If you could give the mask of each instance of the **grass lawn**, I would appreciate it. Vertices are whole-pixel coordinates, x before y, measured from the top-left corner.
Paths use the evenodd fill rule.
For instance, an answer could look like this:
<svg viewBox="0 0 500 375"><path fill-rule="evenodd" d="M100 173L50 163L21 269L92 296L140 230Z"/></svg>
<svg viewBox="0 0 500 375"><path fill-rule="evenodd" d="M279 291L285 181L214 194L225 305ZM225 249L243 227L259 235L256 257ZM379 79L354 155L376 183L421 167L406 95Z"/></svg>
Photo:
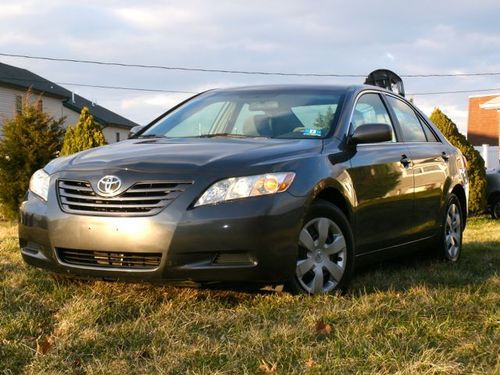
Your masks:
<svg viewBox="0 0 500 375"><path fill-rule="evenodd" d="M364 270L356 276L349 295L308 297L276 293L204 290L124 283L92 282L64 285L55 284L45 272L26 266L19 255L15 225L0 224L0 374L81 373L219 373L356 373L445 374L500 373L500 278L498 274L500 259L500 223L482 217L471 219L465 234L464 252L458 265L413 257L409 260L389 262Z"/></svg>

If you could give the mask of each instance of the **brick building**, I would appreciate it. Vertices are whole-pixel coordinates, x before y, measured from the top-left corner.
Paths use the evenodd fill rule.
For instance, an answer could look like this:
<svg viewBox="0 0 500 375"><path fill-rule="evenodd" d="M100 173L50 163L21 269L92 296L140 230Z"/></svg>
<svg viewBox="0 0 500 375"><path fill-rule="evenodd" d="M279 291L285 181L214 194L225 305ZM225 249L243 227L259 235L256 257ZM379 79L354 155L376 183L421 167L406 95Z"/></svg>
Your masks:
<svg viewBox="0 0 500 375"><path fill-rule="evenodd" d="M500 93L497 94L474 96L469 97L469 109L468 120L467 137L470 143L477 149L482 152L482 155L485 160L488 167L494 169L498 168L500 164L500 98ZM489 145L484 147L482 145Z"/></svg>
<svg viewBox="0 0 500 375"><path fill-rule="evenodd" d="M469 97L469 107L468 124L467 139L475 146L480 146L484 144L487 144L491 146L499 146L499 140L500 118L499 114L500 106L500 94L491 94L493 95L475 96Z"/></svg>

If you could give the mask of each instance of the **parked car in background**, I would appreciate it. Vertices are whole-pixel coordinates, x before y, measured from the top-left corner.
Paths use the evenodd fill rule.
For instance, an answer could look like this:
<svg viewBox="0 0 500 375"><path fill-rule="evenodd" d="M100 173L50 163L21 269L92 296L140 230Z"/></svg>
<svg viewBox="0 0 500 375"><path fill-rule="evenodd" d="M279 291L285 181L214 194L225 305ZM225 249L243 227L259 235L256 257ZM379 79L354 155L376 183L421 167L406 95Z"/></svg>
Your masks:
<svg viewBox="0 0 500 375"><path fill-rule="evenodd" d="M487 176L487 195L488 209L494 219L500 219L500 169L494 172L487 173L486 178Z"/></svg>
<svg viewBox="0 0 500 375"><path fill-rule="evenodd" d="M202 283L225 281L250 281L268 284L285 284L291 292L314 294L345 290L357 264L396 254L406 254L418 247L430 247L444 259L454 262L459 259L467 216L468 183L464 156L451 145L425 115L401 95L376 86L366 85L344 86L293 85L289 86L262 86L211 90L195 96L169 111L126 141L57 159L35 173L20 211L19 239L22 255L27 263L63 274L110 279L145 280L186 280Z"/></svg>

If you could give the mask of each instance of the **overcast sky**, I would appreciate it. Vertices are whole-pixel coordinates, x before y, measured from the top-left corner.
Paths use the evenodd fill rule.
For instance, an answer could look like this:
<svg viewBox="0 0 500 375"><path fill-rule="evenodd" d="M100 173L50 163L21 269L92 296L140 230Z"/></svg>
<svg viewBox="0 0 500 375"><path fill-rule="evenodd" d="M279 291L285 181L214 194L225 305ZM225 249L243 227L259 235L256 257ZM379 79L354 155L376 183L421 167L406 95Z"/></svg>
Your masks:
<svg viewBox="0 0 500 375"><path fill-rule="evenodd" d="M353 74L366 74L377 68L387 68L401 74L477 72L500 72L500 4L499 0L453 1L313 1L301 0L205 1L193 0L171 1L108 1L22 0L10 1L0 0L0 52L133 63L222 69ZM256 76L111 67L0 57L1 62L26 68L52 81L174 90L199 91L207 88L270 83L361 83L362 78L315 78ZM188 95L184 94L152 93L64 86L138 123L146 123ZM456 90L469 90L500 87L500 75L469 78L406 78L405 85L408 93ZM466 125L468 94L414 96L415 103L428 114L437 105L464 129Z"/></svg>

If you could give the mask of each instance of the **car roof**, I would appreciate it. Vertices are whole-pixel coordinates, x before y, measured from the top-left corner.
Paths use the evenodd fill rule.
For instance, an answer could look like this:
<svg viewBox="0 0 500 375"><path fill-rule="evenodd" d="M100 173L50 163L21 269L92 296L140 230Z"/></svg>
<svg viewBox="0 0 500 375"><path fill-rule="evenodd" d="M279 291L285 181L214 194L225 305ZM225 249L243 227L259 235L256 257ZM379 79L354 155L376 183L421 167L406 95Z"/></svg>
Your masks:
<svg viewBox="0 0 500 375"><path fill-rule="evenodd" d="M344 91L349 89L353 87L353 85L325 85L303 84L271 84L267 85L261 85L243 86L224 88L216 88L209 91L224 92L261 92L284 91L316 91L314 90L323 91Z"/></svg>
<svg viewBox="0 0 500 375"><path fill-rule="evenodd" d="M325 92L347 92L355 94L364 90L372 90L399 96L401 95L381 87L363 84L349 85L338 85L316 84L267 84L265 85L260 85L242 86L223 88L215 88L207 91L209 92L224 93L255 93L278 92L306 92L310 91Z"/></svg>

